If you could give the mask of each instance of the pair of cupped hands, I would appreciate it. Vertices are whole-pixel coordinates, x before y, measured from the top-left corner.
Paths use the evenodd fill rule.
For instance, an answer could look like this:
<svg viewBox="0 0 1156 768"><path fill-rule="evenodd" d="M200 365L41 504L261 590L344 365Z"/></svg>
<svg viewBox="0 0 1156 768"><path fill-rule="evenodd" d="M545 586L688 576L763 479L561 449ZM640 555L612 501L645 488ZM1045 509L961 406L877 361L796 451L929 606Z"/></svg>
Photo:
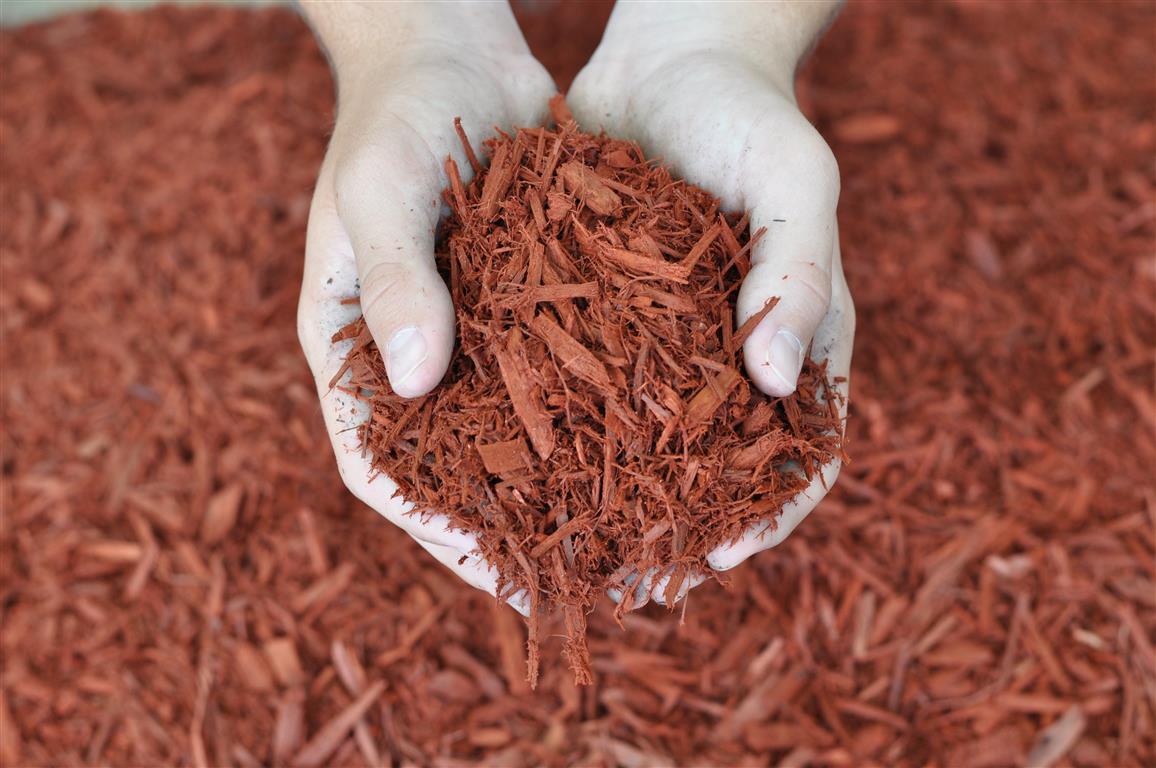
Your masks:
<svg viewBox="0 0 1156 768"><path fill-rule="evenodd" d="M434 244L447 154L469 172L453 123L457 116L476 145L495 128L542 125L556 85L532 54L505 3L458 7L439 4L305 4L304 10L334 66L338 90L337 123L318 178L308 224L305 271L298 316L299 338L313 373L341 475L349 489L472 586L494 594L498 573L479 555L472 534L448 528L445 516L415 514L388 477L373 478L355 427L369 417L365 405L329 385L347 349L330 341L334 332L361 312L383 354L391 386L401 397L419 397L436 388L446 371L454 345L455 316L449 293L434 264ZM739 325L773 296L781 299L744 343L746 373L758 388L774 397L791 394L808 348L817 360L827 359L831 377L848 377L854 329L854 310L842 270L836 221L839 175L832 153L796 105L793 84L795 67L831 15L808 4L775 4L759 9L722 5L619 5L612 17L601 44L566 96L581 127L638 141L650 157L660 158L679 175L720 197L725 210L750 211L752 228L769 230L752 252L752 267L738 292L736 320ZM773 521L769 520L709 555L709 566L723 571L784 540L825 494L840 470L836 460ZM630 581L637 604L663 599L663 574L641 574ZM525 614L528 604L521 592L509 601ZM341 302L359 293L360 307Z"/></svg>

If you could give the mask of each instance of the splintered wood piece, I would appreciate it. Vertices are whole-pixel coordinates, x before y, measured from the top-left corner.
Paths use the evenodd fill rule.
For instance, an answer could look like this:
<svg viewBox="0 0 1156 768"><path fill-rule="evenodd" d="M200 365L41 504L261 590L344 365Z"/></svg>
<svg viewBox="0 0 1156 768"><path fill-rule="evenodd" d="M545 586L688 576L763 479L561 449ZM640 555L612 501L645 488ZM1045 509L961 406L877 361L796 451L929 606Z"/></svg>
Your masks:
<svg viewBox="0 0 1156 768"><path fill-rule="evenodd" d="M739 350L756 328L780 301L779 297L772 297L765 302L763 307L748 318L732 336L727 351L731 354Z"/></svg>
<svg viewBox="0 0 1156 768"><path fill-rule="evenodd" d="M564 523L531 550L530 556L538 559L562 541L568 536L581 530L588 528L590 524L589 520L581 518L575 518Z"/></svg>
<svg viewBox="0 0 1156 768"><path fill-rule="evenodd" d="M513 440L495 443L477 445L478 452L487 471L496 475L501 475L525 469L531 467L532 460L524 440L518 438Z"/></svg>
<svg viewBox="0 0 1156 768"><path fill-rule="evenodd" d="M688 283L692 265L668 262L661 258L655 258L622 248L603 246L600 253L606 260L615 264L629 272L644 275L650 275L681 284Z"/></svg>
<svg viewBox="0 0 1156 768"><path fill-rule="evenodd" d="M697 308L692 298L682 294L664 290L655 286L632 280L623 275L615 275L612 279L613 285L620 289L625 289L624 293L632 293L647 300L653 304L664 307L686 314L694 313Z"/></svg>
<svg viewBox="0 0 1156 768"><path fill-rule="evenodd" d="M709 420L733 390L740 382L742 377L740 372L734 368L728 367L723 371L718 373L709 379L707 383L689 402L685 410L684 420L688 426L698 426Z"/></svg>
<svg viewBox="0 0 1156 768"><path fill-rule="evenodd" d="M323 726L300 750L293 759L292 764L304 768L313 768L324 763L341 744L353 728L386 689L384 681L377 681L370 686L339 714Z"/></svg>
<svg viewBox="0 0 1156 768"><path fill-rule="evenodd" d="M1062 716L1048 727L1039 733L1026 761L1027 765L1048 768L1064 757L1075 745L1087 727L1087 719L1079 704L1074 704L1067 708Z"/></svg>
<svg viewBox="0 0 1156 768"><path fill-rule="evenodd" d="M283 696L277 705L272 737L271 750L274 760L279 763L286 763L296 751L304 740L305 726L305 716L303 696L300 692L292 692Z"/></svg>
<svg viewBox="0 0 1156 768"><path fill-rule="evenodd" d="M519 334L511 332L506 348L495 348L493 352L514 411L524 427L535 450L541 459L548 459L554 448L555 436L550 418L533 386L530 366L524 356Z"/></svg>
<svg viewBox="0 0 1156 768"><path fill-rule="evenodd" d="M364 689L367 681L364 669L354 653L348 647L345 642L335 639L331 645L330 655L339 678L349 693L356 695L361 693Z"/></svg>
<svg viewBox="0 0 1156 768"><path fill-rule="evenodd" d="M560 360L562 366L578 377L596 386L610 387L610 378L605 367L584 345L572 337L555 322L543 314L538 314L531 322L530 326L547 344L552 354Z"/></svg>
<svg viewBox="0 0 1156 768"><path fill-rule="evenodd" d="M578 161L571 161L562 165L557 172L563 181L567 190L593 211L602 216L613 216L621 207L622 201L618 194L609 188L598 174L591 168Z"/></svg>
<svg viewBox="0 0 1156 768"><path fill-rule="evenodd" d="M535 286L524 293L532 302L551 303L575 298L592 299L597 298L598 288L597 283L590 282L578 284L559 284Z"/></svg>
<svg viewBox="0 0 1156 768"><path fill-rule="evenodd" d="M300 684L304 679L304 671L294 643L291 638L278 638L267 641L262 649L277 680L284 685L293 685Z"/></svg>
<svg viewBox="0 0 1156 768"><path fill-rule="evenodd" d="M469 163L475 175L482 171L482 167L463 127L460 117L455 117L453 122L455 131L458 136Z"/></svg>
<svg viewBox="0 0 1156 768"><path fill-rule="evenodd" d="M246 686L253 690L262 691L270 691L274 689L274 681L272 673L262 654L253 646L247 643L239 643L234 652L234 658L236 671Z"/></svg>
<svg viewBox="0 0 1156 768"><path fill-rule="evenodd" d="M356 570L355 564L346 561L329 573L318 579L292 601L291 608L297 613L303 613L326 605L341 594L351 581Z"/></svg>
<svg viewBox="0 0 1156 768"><path fill-rule="evenodd" d="M553 121L560 127L564 126L568 123L574 123L574 118L572 113L562 94L557 94L549 99L549 108Z"/></svg>
<svg viewBox="0 0 1156 768"><path fill-rule="evenodd" d="M713 227L703 234L685 258L680 264L688 270L692 270L697 263L706 253L724 228L721 224L716 223Z"/></svg>
<svg viewBox="0 0 1156 768"><path fill-rule="evenodd" d="M498 146L494 153L487 173L485 174L479 206L480 215L485 219L492 219L497 212L500 199L513 179L514 171L511 165L511 156L514 147L506 142Z"/></svg>
<svg viewBox="0 0 1156 768"><path fill-rule="evenodd" d="M239 484L233 484L218 492L210 499L202 521L201 532L201 539L207 544L213 544L219 542L227 536L236 523L244 495L244 487Z"/></svg>
<svg viewBox="0 0 1156 768"><path fill-rule="evenodd" d="M465 188L457 164L452 157L447 156L444 166L447 177L450 183L448 190L448 201L457 216L462 217L466 215L467 209ZM460 127L460 121L456 124Z"/></svg>
<svg viewBox="0 0 1156 768"><path fill-rule="evenodd" d="M603 155L603 160L611 167L619 169L626 169L635 167L637 164L637 160L631 156L630 152L624 149L616 149Z"/></svg>

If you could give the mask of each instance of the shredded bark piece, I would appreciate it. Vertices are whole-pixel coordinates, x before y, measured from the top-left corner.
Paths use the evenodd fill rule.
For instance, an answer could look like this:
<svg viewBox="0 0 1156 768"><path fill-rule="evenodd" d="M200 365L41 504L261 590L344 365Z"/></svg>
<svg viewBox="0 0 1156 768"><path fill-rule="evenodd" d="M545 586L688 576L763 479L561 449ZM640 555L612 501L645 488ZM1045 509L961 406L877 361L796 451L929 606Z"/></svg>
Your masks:
<svg viewBox="0 0 1156 768"><path fill-rule="evenodd" d="M605 216L612 216L620 209L622 202L620 197L610 189L594 169L579 161L570 161L561 166L557 174L563 181L568 192L596 213Z"/></svg>
<svg viewBox="0 0 1156 768"><path fill-rule="evenodd" d="M477 448L487 472L497 475L502 475L532 466L530 460L524 440L520 438L492 444L479 444Z"/></svg>
<svg viewBox="0 0 1156 768"><path fill-rule="evenodd" d="M504 347L497 346L492 350L505 386L509 403L520 421L537 453L544 460L550 458L555 442L555 435L551 420L532 381L531 368L524 355L520 332L515 329L508 336L508 341ZM384 447L392 445L391 434L387 433L380 446L374 444L372 429L362 428L365 444L374 451L377 466L382 464L378 454ZM374 416L381 414L381 419L387 422L396 416L388 409L379 409L374 402ZM363 389L369 389L360 382Z"/></svg>
<svg viewBox="0 0 1156 768"><path fill-rule="evenodd" d="M581 379L597 387L608 388L612 385L606 367L583 344L572 337L552 319L543 314L535 317L530 326L547 345L553 355L561 361L563 367Z"/></svg>

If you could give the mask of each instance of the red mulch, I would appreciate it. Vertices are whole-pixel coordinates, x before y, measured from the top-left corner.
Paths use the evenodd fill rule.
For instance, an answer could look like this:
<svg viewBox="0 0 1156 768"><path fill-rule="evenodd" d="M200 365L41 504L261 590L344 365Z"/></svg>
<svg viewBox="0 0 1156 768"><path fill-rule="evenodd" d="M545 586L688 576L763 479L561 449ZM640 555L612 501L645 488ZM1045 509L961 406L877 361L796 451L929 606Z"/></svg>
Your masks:
<svg viewBox="0 0 1156 768"><path fill-rule="evenodd" d="M839 156L845 180L840 219L847 270L860 313L849 433L855 458L830 498L785 544L733 571L730 591L711 583L692 592L685 620L651 605L615 627L607 604L590 617L594 684L579 689L563 664L545 665L537 692L525 690L523 621L463 584L342 490L293 329L306 209L332 115L330 77L305 27L290 12L163 8L135 15L96 13L0 33L0 308L2 385L0 568L0 759L5 765L366 764L1012 765L1150 765L1156 762L1156 359L1156 99L1152 4L937 4L924 6L852 5L832 30L805 77L802 101Z"/></svg>
<svg viewBox="0 0 1156 768"><path fill-rule="evenodd" d="M465 184L454 159L445 158L447 214L435 254L456 310L457 345L445 378L431 394L410 400L393 394L383 358L363 316L333 334L333 343L346 342L347 358L329 385L367 403L373 415L357 428L374 473L394 479L398 493L424 513L444 514L453 526L476 534L478 549L498 572L497 596L504 598L522 589L528 597L528 679L533 688L538 677L540 620L556 608L564 612L567 638L565 654L580 684L592 681L585 618L609 588L623 591L618 616L650 600L648 580L639 603L626 584L646 574L666 581L663 602L672 606L689 581L704 573L726 580L707 564L708 554L779 512L842 453L842 399L821 365L807 357L793 395L772 399L746 383L739 358L746 338L777 303L777 297L735 329L735 294L751 265L750 251L765 229L750 235L749 216L720 212L720 200L646 158L638 144L582 131L560 95L550 101L555 127L523 127L483 142L489 166L482 167L459 122L455 123L475 175Z"/></svg>

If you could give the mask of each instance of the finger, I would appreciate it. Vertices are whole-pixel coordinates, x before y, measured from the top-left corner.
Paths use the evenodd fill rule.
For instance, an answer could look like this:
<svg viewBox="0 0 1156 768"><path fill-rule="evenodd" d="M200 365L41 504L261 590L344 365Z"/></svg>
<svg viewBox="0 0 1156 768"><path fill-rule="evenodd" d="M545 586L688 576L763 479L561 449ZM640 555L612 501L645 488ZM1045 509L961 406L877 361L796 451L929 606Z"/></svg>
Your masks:
<svg viewBox="0 0 1156 768"><path fill-rule="evenodd" d="M620 604L629 595L631 600L629 610L638 610L649 602L653 586L653 581L657 571L651 570L642 576L636 571L629 574L623 579L622 586L609 588L606 593L615 603Z"/></svg>
<svg viewBox="0 0 1156 768"><path fill-rule="evenodd" d="M755 553L776 546L791 534L798 525L819 503L836 481L841 467L839 459L825 465L819 474L799 496L784 506L772 525L770 521L758 524L737 541L716 548L707 558L709 565L717 570L726 570L734 567ZM845 420L849 398L850 368L855 327L854 307L841 268L841 255L836 245L834 264L833 296L830 310L820 323L813 340L813 356L819 360L826 360L829 380L840 380L835 384L841 418Z"/></svg>
<svg viewBox="0 0 1156 768"><path fill-rule="evenodd" d="M440 207L441 174L430 150L406 127L398 123L381 130L383 142L359 144L357 150L337 160L335 189L337 212L352 245L360 278L361 308L371 333L382 352L392 390L403 397L418 397L431 391L446 373L454 342L454 314L450 293L437 271L434 259L434 238Z"/></svg>
<svg viewBox="0 0 1156 768"><path fill-rule="evenodd" d="M498 572L488 561L476 555L465 554L457 548L418 541L420 545L436 559L469 585L492 595L496 594L498 586ZM528 597L525 590L518 590L505 601L524 616L528 616L530 608Z"/></svg>
<svg viewBox="0 0 1156 768"><path fill-rule="evenodd" d="M322 411L343 480L353 494L414 538L457 548L468 553L477 547L474 537L461 531L450 530L446 516L432 516L423 521L420 515L412 514L413 507L394 495L397 487L389 477L373 474L369 456L363 452L357 428L369 418L368 408L364 403L338 390L330 390L329 382L342 366L352 342L331 343L332 334L358 316L359 308L341 303L357 291L357 271L352 245L338 218L333 200L333 166L328 160L321 170L308 222L304 276L298 310L298 336L308 363L313 373Z"/></svg>
<svg viewBox="0 0 1156 768"><path fill-rule="evenodd" d="M652 569L640 578L636 572L625 579L623 588L611 588L607 590L608 596L616 603L621 603L628 593L632 595L631 610L636 610L644 606L651 600L661 605L667 606L665 594L673 574L669 569L660 577L658 569ZM691 589L703 583L707 579L704 574L694 572L686 575L680 585L674 600L675 605L681 601Z"/></svg>
<svg viewBox="0 0 1156 768"><path fill-rule="evenodd" d="M849 394L852 354L856 323L855 307L843 272L840 247L836 233L832 263L833 271L831 302L827 312L816 331L812 345L812 357L817 361L827 361L827 377L834 382L841 396L840 405L841 417L845 419Z"/></svg>
<svg viewBox="0 0 1156 768"><path fill-rule="evenodd" d="M841 462L837 458L824 466L818 476L797 496L786 504L773 521L765 521L754 526L750 531L737 541L720 546L707 556L707 562L713 569L722 571L731 569L757 553L776 546L788 537L802 520L810 513L826 494L835 481L841 468Z"/></svg>
<svg viewBox="0 0 1156 768"><path fill-rule="evenodd" d="M676 605L684 599L691 589L700 585L706 580L706 576L696 571L685 575L682 582L679 586L673 602ZM655 602L661 605L667 606L666 593L673 573L667 572L654 586L652 590L652 596Z"/></svg>
<svg viewBox="0 0 1156 768"><path fill-rule="evenodd" d="M736 304L736 319L740 324L776 297L779 301L744 342L744 357L748 373L758 388L771 396L785 396L794 392L806 353L831 301L833 256L837 241L835 212L838 194L838 173L833 157L820 138L808 128L793 140L793 155L776 154L769 166L765 160L753 166L754 182L749 176L746 182L757 186L748 191L753 232L765 227L767 232L752 251L752 268L743 281Z"/></svg>

